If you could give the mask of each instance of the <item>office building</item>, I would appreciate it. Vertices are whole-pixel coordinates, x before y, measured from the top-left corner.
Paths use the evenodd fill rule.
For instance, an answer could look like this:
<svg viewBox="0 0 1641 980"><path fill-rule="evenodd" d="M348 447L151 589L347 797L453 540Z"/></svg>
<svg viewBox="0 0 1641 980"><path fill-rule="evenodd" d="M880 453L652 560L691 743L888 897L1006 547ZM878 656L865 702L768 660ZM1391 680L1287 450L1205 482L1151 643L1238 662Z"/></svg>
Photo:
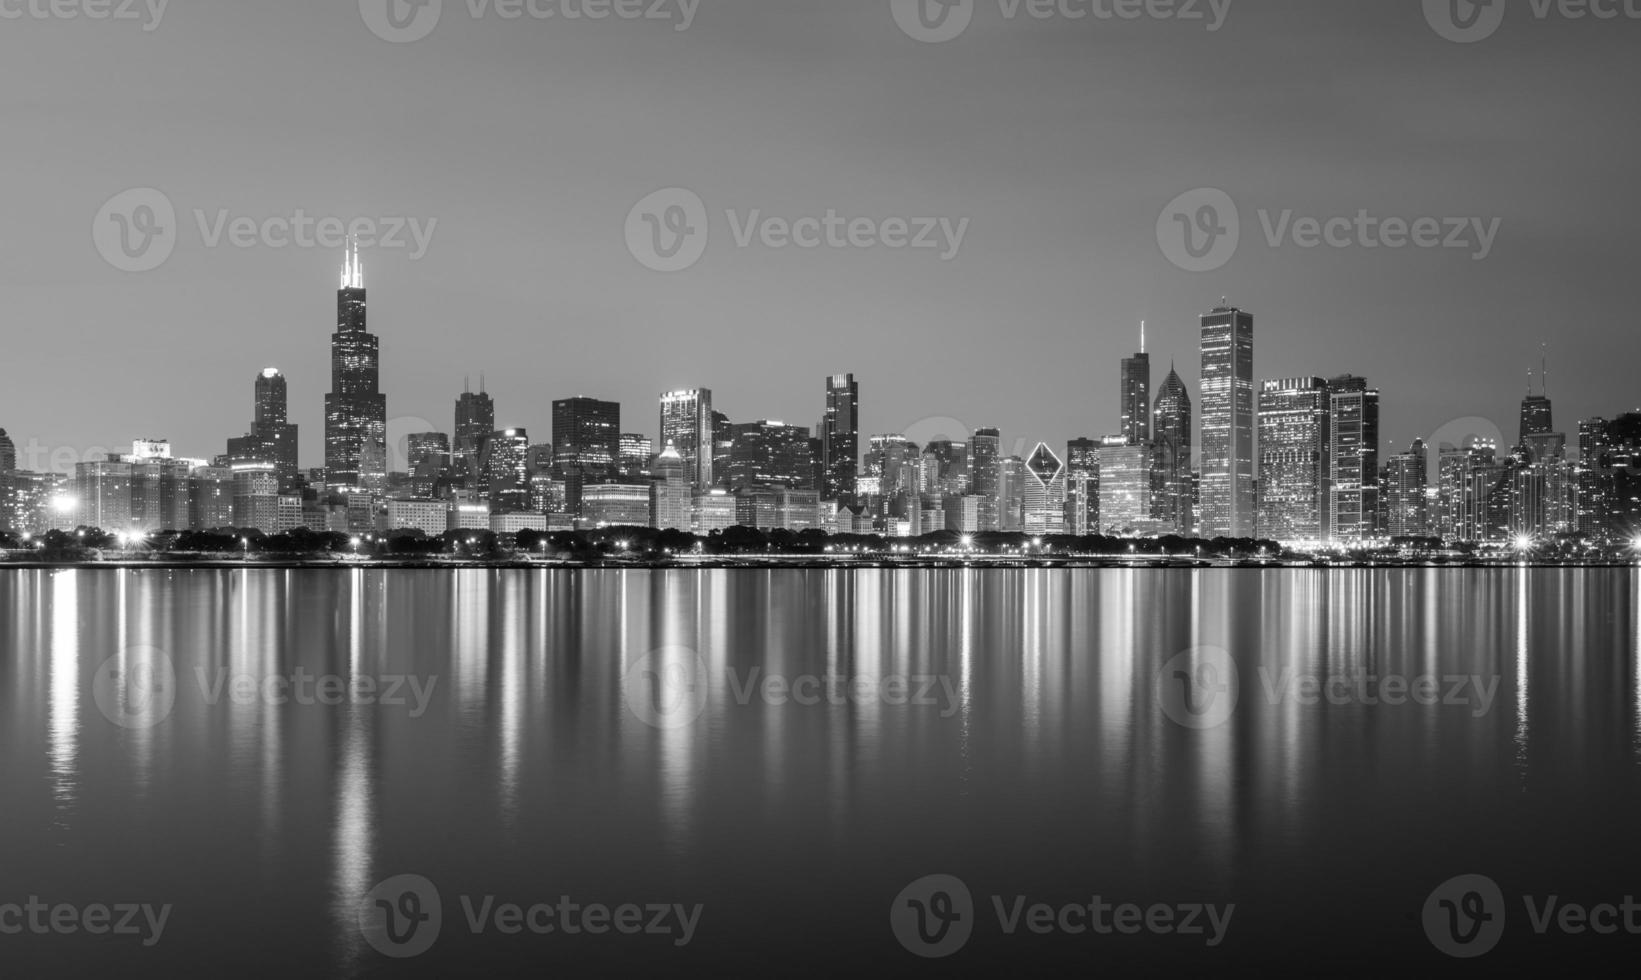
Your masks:
<svg viewBox="0 0 1641 980"><path fill-rule="evenodd" d="M829 500L855 498L859 464L859 387L852 374L831 375L826 381L826 405L821 432L822 498Z"/></svg>
<svg viewBox="0 0 1641 980"><path fill-rule="evenodd" d="M386 431L386 395L380 391L380 348L378 338L367 330L367 295L357 243L350 243L338 296L338 327L332 338L332 389L325 399L325 461L326 485L335 491L361 489L380 493L385 483L387 462Z"/></svg>
<svg viewBox="0 0 1641 980"><path fill-rule="evenodd" d="M660 439L663 444L671 443L678 451L693 489L701 492L714 486L715 433L711 391L707 389L688 389L663 394L660 398Z"/></svg>
<svg viewBox="0 0 1641 980"><path fill-rule="evenodd" d="M1328 381L1330 401L1329 500L1328 540L1337 543L1352 543L1373 537L1378 531L1380 452L1379 423L1379 392L1362 378L1346 375Z"/></svg>
<svg viewBox="0 0 1641 980"><path fill-rule="evenodd" d="M1223 304L1201 318L1201 458L1198 521L1202 537L1254 537L1256 527L1254 438L1255 418L1253 315Z"/></svg>
<svg viewBox="0 0 1641 980"><path fill-rule="evenodd" d="M1264 538L1286 542L1320 542L1326 534L1330 478L1330 395L1327 382L1317 376L1261 381L1259 397L1259 490L1257 534Z"/></svg>

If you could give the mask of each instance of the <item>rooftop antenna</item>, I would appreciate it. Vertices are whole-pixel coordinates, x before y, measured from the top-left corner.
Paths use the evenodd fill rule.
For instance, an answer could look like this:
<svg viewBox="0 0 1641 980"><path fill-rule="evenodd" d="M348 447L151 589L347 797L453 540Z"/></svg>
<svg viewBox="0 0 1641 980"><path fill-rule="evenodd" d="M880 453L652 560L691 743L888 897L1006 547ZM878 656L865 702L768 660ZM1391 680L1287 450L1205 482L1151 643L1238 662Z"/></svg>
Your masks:
<svg viewBox="0 0 1641 980"><path fill-rule="evenodd" d="M1547 364L1547 343L1541 343L1541 395L1547 397L1547 381L1548 377Z"/></svg>
<svg viewBox="0 0 1641 980"><path fill-rule="evenodd" d="M1146 353L1146 321L1142 320L1141 324L1140 339L1140 347L1139 352L1142 354Z"/></svg>

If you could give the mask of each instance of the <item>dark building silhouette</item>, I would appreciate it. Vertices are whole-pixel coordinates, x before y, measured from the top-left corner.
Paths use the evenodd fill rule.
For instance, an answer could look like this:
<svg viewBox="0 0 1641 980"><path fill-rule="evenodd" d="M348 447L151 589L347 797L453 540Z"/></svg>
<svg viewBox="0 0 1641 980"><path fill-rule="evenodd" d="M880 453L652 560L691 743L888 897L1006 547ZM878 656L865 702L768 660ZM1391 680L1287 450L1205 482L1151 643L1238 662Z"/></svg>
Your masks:
<svg viewBox="0 0 1641 980"><path fill-rule="evenodd" d="M332 339L332 391L326 397L325 466L327 487L334 490L362 489L378 493L386 483L386 396L380 390L380 341L367 329L367 296L357 244L351 242L338 295L338 328Z"/></svg>

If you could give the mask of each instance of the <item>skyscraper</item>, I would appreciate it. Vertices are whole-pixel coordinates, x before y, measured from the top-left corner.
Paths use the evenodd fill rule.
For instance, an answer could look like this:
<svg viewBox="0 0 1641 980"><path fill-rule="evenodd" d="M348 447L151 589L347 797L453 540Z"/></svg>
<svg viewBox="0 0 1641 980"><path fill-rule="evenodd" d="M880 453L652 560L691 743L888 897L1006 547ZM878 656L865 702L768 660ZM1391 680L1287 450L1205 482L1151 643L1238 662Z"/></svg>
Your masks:
<svg viewBox="0 0 1641 980"><path fill-rule="evenodd" d="M553 426L554 465L562 471L575 468L587 475L600 478L610 475L620 465L621 415L619 403L581 396L554 401L552 406Z"/></svg>
<svg viewBox="0 0 1641 980"><path fill-rule="evenodd" d="M378 338L367 330L367 302L362 265L356 243L350 243L338 294L338 328L332 339L332 390L325 399L326 422L325 445L326 485L337 491L359 489L374 493L384 489L386 474L386 396L380 391L380 352Z"/></svg>
<svg viewBox="0 0 1641 980"><path fill-rule="evenodd" d="M1151 441L1150 359L1145 350L1145 328L1142 322L1140 340L1140 351L1131 357L1123 359L1121 365L1120 404L1120 432L1131 445Z"/></svg>
<svg viewBox="0 0 1641 980"><path fill-rule="evenodd" d="M1253 316L1237 308L1224 304L1201 317L1201 452L1199 533L1206 537L1253 537L1256 528L1255 511L1253 339Z"/></svg>
<svg viewBox="0 0 1641 980"><path fill-rule="evenodd" d="M255 381L254 417L247 435L228 440L227 455L231 463L267 462L275 465L281 492L289 492L299 479L298 445L298 427L288 422L288 396L286 379L277 368L268 368L259 373Z"/></svg>
<svg viewBox="0 0 1641 980"><path fill-rule="evenodd" d="M651 525L659 529L691 530L692 491L684 472L683 460L673 445L668 443L657 458L654 469L655 478L651 485Z"/></svg>
<svg viewBox="0 0 1641 980"><path fill-rule="evenodd" d="M506 513L528 510L530 505L530 489L527 467L529 444L528 432L520 427L494 432L488 442L485 479L492 505L492 512Z"/></svg>
<svg viewBox="0 0 1641 980"><path fill-rule="evenodd" d="M1023 516L1024 530L1030 534L1061 534L1065 530L1066 471L1064 463L1046 444L1040 442L1026 462L1024 469Z"/></svg>
<svg viewBox="0 0 1641 980"><path fill-rule="evenodd" d="M1330 497L1328 539L1335 542L1348 542L1370 537L1377 532L1379 499L1379 390L1369 387L1364 379L1346 374L1328 381L1330 396Z"/></svg>
<svg viewBox="0 0 1641 980"><path fill-rule="evenodd" d="M1157 447L1156 491L1153 496L1154 517L1180 534L1192 534L1195 521L1192 484L1193 412L1187 388L1173 366L1157 394L1153 411L1152 438Z"/></svg>
<svg viewBox="0 0 1641 980"><path fill-rule="evenodd" d="M859 387L851 374L829 376L826 387L826 408L821 435L823 475L822 499L830 500L855 497L859 462Z"/></svg>
<svg viewBox="0 0 1641 980"><path fill-rule="evenodd" d="M484 384L481 376L481 391L475 394L468 386L455 403L452 454L452 465L456 475L468 489L476 489L482 481L484 466L488 451L488 442L495 429L495 411L493 399L483 390Z"/></svg>
<svg viewBox="0 0 1641 980"><path fill-rule="evenodd" d="M1080 536L1097 533L1099 529L1099 493L1101 460L1099 443L1093 439L1079 438L1068 441L1066 463L1066 533Z"/></svg>
<svg viewBox="0 0 1641 980"><path fill-rule="evenodd" d="M660 437L663 443L671 442L683 461L685 472L695 491L711 489L714 479L715 432L711 390L705 388L681 390L663 394L660 398Z"/></svg>
<svg viewBox="0 0 1641 980"><path fill-rule="evenodd" d="M1000 529L1001 512L999 504L1001 438L999 429L986 427L975 430L970 443L970 457L969 468L972 492L981 498L979 509L979 526L982 531L994 531Z"/></svg>
<svg viewBox="0 0 1641 980"><path fill-rule="evenodd" d="M1428 453L1423 439L1416 439L1408 451L1392 456L1388 461L1383 489L1386 532L1393 537L1426 535L1430 533L1429 500L1427 492L1428 476Z"/></svg>
<svg viewBox="0 0 1641 980"><path fill-rule="evenodd" d="M732 447L726 474L720 475L730 488L783 486L794 489L813 489L814 463L810 446L810 434L807 428L787 425L783 422L766 420L732 426Z"/></svg>
<svg viewBox="0 0 1641 980"><path fill-rule="evenodd" d="M1329 503L1330 455L1330 402L1327 382L1317 376L1262 381L1259 397L1259 470L1258 535L1280 541L1321 541L1325 534Z"/></svg>
<svg viewBox="0 0 1641 980"><path fill-rule="evenodd" d="M1529 371L1528 391L1520 406L1520 445L1528 445L1530 437L1554 432L1552 403L1547 394L1547 369L1540 381L1540 391L1536 396L1532 391L1532 375Z"/></svg>

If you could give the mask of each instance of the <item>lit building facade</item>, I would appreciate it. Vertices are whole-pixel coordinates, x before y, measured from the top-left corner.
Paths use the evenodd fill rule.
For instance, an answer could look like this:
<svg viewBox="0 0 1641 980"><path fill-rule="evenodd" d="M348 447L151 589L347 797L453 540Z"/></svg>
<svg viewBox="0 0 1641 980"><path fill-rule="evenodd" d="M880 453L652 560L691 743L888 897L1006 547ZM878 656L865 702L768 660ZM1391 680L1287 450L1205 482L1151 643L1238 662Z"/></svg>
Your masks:
<svg viewBox="0 0 1641 980"><path fill-rule="evenodd" d="M1231 306L1222 306L1201 317L1201 447L1199 533L1205 537L1253 537L1256 529L1255 494L1255 414L1253 316Z"/></svg>
<svg viewBox="0 0 1641 980"><path fill-rule="evenodd" d="M1331 404L1327 382L1317 376L1262 381L1259 398L1259 497L1257 531L1261 537L1285 542L1320 541L1325 535L1328 501Z"/></svg>
<svg viewBox="0 0 1641 980"><path fill-rule="evenodd" d="M671 443L678 451L693 489L701 492L714 486L715 432L711 390L702 388L676 391L663 394L660 398L660 438L663 444Z"/></svg>
<svg viewBox="0 0 1641 980"><path fill-rule="evenodd" d="M333 490L361 489L378 494L384 488L387 470L386 433L386 396L380 391L380 348L378 338L367 330L367 294L357 245L351 243L338 294L338 328L332 339L332 390L326 397L325 461L326 485Z"/></svg>
<svg viewBox="0 0 1641 980"><path fill-rule="evenodd" d="M831 375L826 382L826 402L821 435L821 461L823 472L821 491L824 500L853 499L856 495L860 453L859 428L859 387L852 374Z"/></svg>

